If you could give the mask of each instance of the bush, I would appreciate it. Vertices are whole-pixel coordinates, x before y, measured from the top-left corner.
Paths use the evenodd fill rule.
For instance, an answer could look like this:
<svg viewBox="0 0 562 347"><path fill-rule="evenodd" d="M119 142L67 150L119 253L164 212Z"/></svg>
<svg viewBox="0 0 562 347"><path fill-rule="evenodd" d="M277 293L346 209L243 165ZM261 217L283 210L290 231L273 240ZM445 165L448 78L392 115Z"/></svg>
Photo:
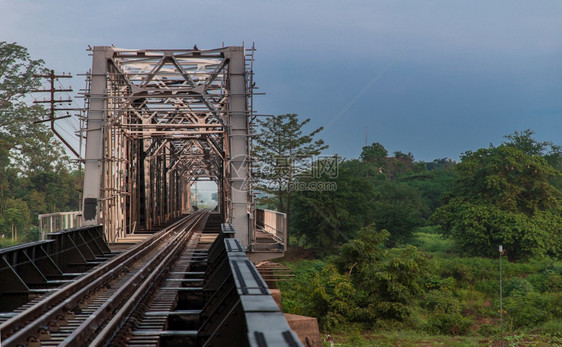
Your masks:
<svg viewBox="0 0 562 347"><path fill-rule="evenodd" d="M482 336L488 337L493 336L499 333L499 328L490 324L482 324L478 330L478 334Z"/></svg>
<svg viewBox="0 0 562 347"><path fill-rule="evenodd" d="M430 290L425 296L422 302L422 306L432 312L441 313L458 313L460 309L460 302L453 296L451 292L446 291L434 290Z"/></svg>
<svg viewBox="0 0 562 347"><path fill-rule="evenodd" d="M534 291L534 287L527 279L523 278L516 277L506 280L503 289L503 293L505 296L516 295L520 295L524 296L533 291Z"/></svg>
<svg viewBox="0 0 562 347"><path fill-rule="evenodd" d="M494 297L499 295L499 279L495 279L491 280L489 279L485 279L487 280L481 280L476 282L474 286L475 289L489 296Z"/></svg>
<svg viewBox="0 0 562 347"><path fill-rule="evenodd" d="M492 260L478 257L464 258L458 258L453 258L439 259L438 262L441 277L448 277L450 276L454 278L462 284L473 283L477 281L492 279L498 279L498 266L497 262Z"/></svg>
<svg viewBox="0 0 562 347"><path fill-rule="evenodd" d="M31 242L40 240L41 236L40 231L38 226L30 226L30 227L25 229L27 230L24 232L24 236L23 238L25 242Z"/></svg>
<svg viewBox="0 0 562 347"><path fill-rule="evenodd" d="M445 278L441 278L435 275L428 276L428 277L425 285L428 290L435 290L439 289L441 290L450 291L454 288L457 283L457 282L454 278L450 277Z"/></svg>
<svg viewBox="0 0 562 347"><path fill-rule="evenodd" d="M545 323L544 323L541 329L543 333L556 337L562 338L562 320L551 320Z"/></svg>
<svg viewBox="0 0 562 347"><path fill-rule="evenodd" d="M414 233L414 238L411 244L417 247L426 252L445 253L451 253L453 246L453 242L450 238L446 238L439 234L432 233L424 231L429 227L422 228L418 228L419 232Z"/></svg>
<svg viewBox="0 0 562 347"><path fill-rule="evenodd" d="M546 308L550 315L559 319L562 319L562 291L557 292L547 293L543 294L544 298L545 297L546 304Z"/></svg>
<svg viewBox="0 0 562 347"><path fill-rule="evenodd" d="M549 314L547 310L548 297L535 292L531 292L524 294L515 294L506 298L504 307L507 312L507 318L511 320L515 328L530 327L535 327L545 322L549 318Z"/></svg>
<svg viewBox="0 0 562 347"><path fill-rule="evenodd" d="M439 313L429 318L426 328L427 331L432 334L461 335L465 335L473 324L470 318L462 316L460 313Z"/></svg>
<svg viewBox="0 0 562 347"><path fill-rule="evenodd" d="M291 269L295 275L291 282L279 282L278 286L282 291L282 302L284 312L295 314L304 315L309 314L311 309L310 292L310 286L314 279L317 273L321 272L326 263L320 260L304 260L293 262L287 264Z"/></svg>
<svg viewBox="0 0 562 347"><path fill-rule="evenodd" d="M4 248L13 246L17 244L19 243L16 241L12 241L11 238L0 238L0 248Z"/></svg>
<svg viewBox="0 0 562 347"><path fill-rule="evenodd" d="M363 319L361 310L357 305L358 294L351 282L350 276L340 274L334 266L330 264L325 266L321 273L317 274L314 278L311 285L312 292L310 296L311 308L311 315L318 318L320 325L326 329L335 329L350 322L356 322Z"/></svg>
<svg viewBox="0 0 562 347"><path fill-rule="evenodd" d="M532 284L535 289L540 292L558 292L562 291L562 268L558 267L553 264L548 264L551 266L545 266L540 272L531 274L527 277L528 281Z"/></svg>

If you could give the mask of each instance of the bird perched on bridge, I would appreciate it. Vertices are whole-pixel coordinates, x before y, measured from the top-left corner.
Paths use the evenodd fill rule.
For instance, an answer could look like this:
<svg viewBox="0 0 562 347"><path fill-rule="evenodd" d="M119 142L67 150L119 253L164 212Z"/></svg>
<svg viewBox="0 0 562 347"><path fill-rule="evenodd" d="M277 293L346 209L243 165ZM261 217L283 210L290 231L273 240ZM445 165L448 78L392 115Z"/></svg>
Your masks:
<svg viewBox="0 0 562 347"><path fill-rule="evenodd" d="M196 44L193 46L193 49L194 51L198 51L198 48Z"/></svg>

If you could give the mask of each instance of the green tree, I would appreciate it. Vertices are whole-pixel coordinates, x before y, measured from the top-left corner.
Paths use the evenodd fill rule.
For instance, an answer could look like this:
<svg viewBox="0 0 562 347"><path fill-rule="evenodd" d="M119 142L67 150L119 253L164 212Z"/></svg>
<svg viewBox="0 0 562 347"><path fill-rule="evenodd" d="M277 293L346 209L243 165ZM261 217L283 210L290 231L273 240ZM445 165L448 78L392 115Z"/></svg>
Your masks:
<svg viewBox="0 0 562 347"><path fill-rule="evenodd" d="M297 114L285 114L269 117L265 120L257 119L259 130L254 140L254 154L259 161L260 167L257 176L256 189L276 198L276 209L281 212L290 212L290 191L288 187L303 173L311 170L310 161L328 147L321 139L313 139L323 128L321 127L307 134L303 133L303 127L310 122L310 118L300 122Z"/></svg>
<svg viewBox="0 0 562 347"><path fill-rule="evenodd" d="M9 110L16 110L20 106L25 105L22 99L32 90L40 85L40 81L34 76L44 71L42 60L32 60L26 48L20 46L15 43L8 43L0 40L0 108L5 112ZM1 127L11 126L8 118L2 118Z"/></svg>
<svg viewBox="0 0 562 347"><path fill-rule="evenodd" d="M15 200L9 199L6 204L1 216L4 226L3 235L9 235L11 231L12 238L16 240L18 239L18 232L21 233L24 231L26 226L29 225L30 219L30 215L27 203L19 199Z"/></svg>
<svg viewBox="0 0 562 347"><path fill-rule="evenodd" d="M269 203L274 205L278 211L287 213L288 224L290 223L291 203L292 192L291 185L304 173L311 170L310 163L314 161L319 154L328 147L321 139L314 138L323 129L322 127L307 133L303 128L309 123L311 119L299 120L297 114L285 114L269 117L265 120L257 119L259 130L254 140L254 155L258 160L260 166L256 178L256 189L264 194L261 198L261 203Z"/></svg>
<svg viewBox="0 0 562 347"><path fill-rule="evenodd" d="M1 152L7 155L7 161L1 164L13 166L21 173L30 171L53 170L58 166L66 165L67 159L61 146L54 138L49 128L42 123L33 123L45 117L46 112L40 105L28 105L30 92L41 85L41 80L37 75L46 72L42 60L32 60L27 49L14 43L0 41L0 140Z"/></svg>
<svg viewBox="0 0 562 347"><path fill-rule="evenodd" d="M0 226L2 234L10 234L12 229L17 227L18 231L31 236L31 222L37 223L36 214L56 211L77 209L77 174L70 171L68 160L61 146L54 138L49 128L42 123L33 123L46 117L46 112L41 106L29 104L30 92L40 86L41 82L37 75L45 72L42 61L31 59L27 49L14 43L9 43L2 41L0 45Z"/></svg>
<svg viewBox="0 0 562 347"><path fill-rule="evenodd" d="M417 189L406 184L385 182L376 188L378 193L378 197L374 204L374 221L378 228L387 230L390 234L388 241L388 246L395 246L399 243L404 243L410 240L412 235L413 231L424 223L423 217L425 208L422 200L421 195Z"/></svg>
<svg viewBox="0 0 562 347"><path fill-rule="evenodd" d="M404 153L400 151L395 151L393 157L388 157L388 151L379 143L374 143L370 145L363 147L360 156L361 160L368 165L372 166L374 173L383 174L389 180L393 180L400 176L413 171L417 171L425 169L422 165L418 167L414 161L414 157L412 153Z"/></svg>
<svg viewBox="0 0 562 347"><path fill-rule="evenodd" d="M454 164L450 163L443 165L434 161L431 163L425 163L426 166L433 168L423 171L414 173L400 177L399 182L415 188L421 194L423 209L421 210L422 216L426 221L434 213L436 209L442 205L445 194L449 192L452 188L455 177L455 173L453 169Z"/></svg>
<svg viewBox="0 0 562 347"><path fill-rule="evenodd" d="M300 177L301 181L306 182L314 180L335 184L336 190L312 190L295 192L294 206L292 222L292 229L297 237L306 245L314 247L321 253L333 252L339 245L348 241L353 238L359 229L372 223L376 194L373 183L366 177L371 174L371 167L357 160L339 161L339 169L337 177L329 177L325 175L317 175L313 174L308 178Z"/></svg>
<svg viewBox="0 0 562 347"><path fill-rule="evenodd" d="M394 180L398 177L413 171L417 168L414 162L414 157L412 153L405 154L405 153L398 151L394 153L394 157L390 157L386 158L386 159L383 171L386 177L390 180Z"/></svg>
<svg viewBox="0 0 562 347"><path fill-rule="evenodd" d="M388 155L388 151L384 147L384 146L379 143L373 143L368 146L364 146L360 155L360 159L365 162L371 164L375 165L382 168L384 166L386 159Z"/></svg>
<svg viewBox="0 0 562 347"><path fill-rule="evenodd" d="M547 162L550 165L558 171L562 171L562 148L549 141L538 141L533 138L534 132L529 129L520 132L516 131L512 134L505 136L506 141L502 144L519 149L532 156L542 156ZM562 175L558 175L551 179L552 184L556 186L560 190L562 190Z"/></svg>
<svg viewBox="0 0 562 347"><path fill-rule="evenodd" d="M510 259L549 254L560 254L562 222L560 205L561 193L550 183L560 173L547 163L543 157L537 154L531 155L513 145L502 145L465 153L455 169L457 176L452 190L446 200L446 204L435 212L432 219L442 226L444 234L452 236L463 250L471 254L493 256L497 255L497 246L502 243Z"/></svg>
<svg viewBox="0 0 562 347"><path fill-rule="evenodd" d="M506 140L503 144L507 146L516 148L523 151L527 154L532 156L536 155L543 156L555 153L560 152L560 148L556 146L551 142L542 141L544 142L537 141L533 137L534 131L527 129L520 132L516 131L512 134L504 136Z"/></svg>
<svg viewBox="0 0 562 347"><path fill-rule="evenodd" d="M321 271L317 271L314 277L298 284L300 299L306 301L298 307L303 307L302 314L318 317L320 325L326 329L347 328L351 324L369 328L385 321L403 321L409 317L424 291L424 285L429 263L425 256L414 247L410 246L399 250L390 250L384 247L390 234L384 230L380 231L372 225L359 230L355 238L341 246L339 254L331 258Z"/></svg>

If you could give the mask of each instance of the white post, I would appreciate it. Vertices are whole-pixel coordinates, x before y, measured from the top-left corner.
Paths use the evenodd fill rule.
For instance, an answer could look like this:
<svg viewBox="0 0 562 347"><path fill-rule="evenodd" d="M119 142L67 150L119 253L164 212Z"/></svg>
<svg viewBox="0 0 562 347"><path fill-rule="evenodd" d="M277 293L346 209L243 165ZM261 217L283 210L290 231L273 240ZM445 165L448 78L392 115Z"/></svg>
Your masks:
<svg viewBox="0 0 562 347"><path fill-rule="evenodd" d="M500 338L501 344L503 347L503 317L502 286L502 258L503 246L499 244L499 284L500 304Z"/></svg>

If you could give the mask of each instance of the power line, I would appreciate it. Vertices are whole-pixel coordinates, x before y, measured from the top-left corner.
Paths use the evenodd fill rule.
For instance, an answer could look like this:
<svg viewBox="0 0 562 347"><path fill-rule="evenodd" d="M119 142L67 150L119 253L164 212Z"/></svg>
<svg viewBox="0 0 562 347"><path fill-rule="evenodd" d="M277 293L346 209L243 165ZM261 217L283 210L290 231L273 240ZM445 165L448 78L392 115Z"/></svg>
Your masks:
<svg viewBox="0 0 562 347"><path fill-rule="evenodd" d="M58 78L72 78L72 76L63 74L61 75L56 75L53 69L50 74L44 75L35 75L35 77L46 78L50 83L50 89L42 89L34 90L32 91L37 93L42 92L46 92L50 94L50 100L42 101L34 101L35 104L46 103L50 104L49 118L35 122L35 123L46 122L50 122L50 126L52 131L77 158L80 158L80 154L68 142L55 128L54 124L55 120L69 118L72 116L68 114L63 116L55 117L55 111L64 111L75 110L71 108L57 108L57 105L61 103L71 103L72 99L63 100L62 98L56 101L55 94L61 92L70 92L73 90L64 88L58 89L55 88L55 81L58 82Z"/></svg>

